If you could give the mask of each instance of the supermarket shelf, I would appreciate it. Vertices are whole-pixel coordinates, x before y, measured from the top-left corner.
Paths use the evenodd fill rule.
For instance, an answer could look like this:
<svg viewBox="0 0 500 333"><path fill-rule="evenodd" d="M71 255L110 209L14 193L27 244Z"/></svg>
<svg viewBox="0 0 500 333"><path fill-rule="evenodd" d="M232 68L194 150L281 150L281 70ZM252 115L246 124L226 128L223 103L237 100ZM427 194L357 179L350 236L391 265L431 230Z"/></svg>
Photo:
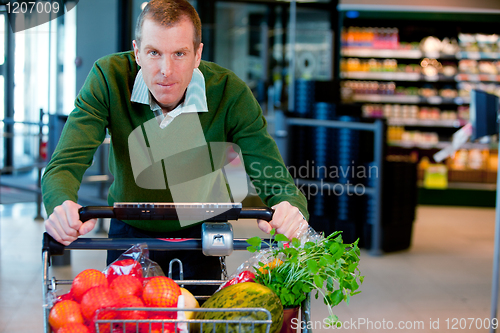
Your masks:
<svg viewBox="0 0 500 333"><path fill-rule="evenodd" d="M398 103L413 104L424 103L437 105L442 104L455 104L457 105L468 104L471 98L464 98L460 97L452 98L445 98L438 96L425 97L421 96L411 95L393 95L371 94L353 94L353 100L359 102L386 103Z"/></svg>
<svg viewBox="0 0 500 333"><path fill-rule="evenodd" d="M500 75L486 74L472 74L460 73L455 76L455 80L458 82L466 81L473 82L500 82Z"/></svg>
<svg viewBox="0 0 500 333"><path fill-rule="evenodd" d="M495 191L497 187L495 183L489 183L467 182L448 182L448 189L457 189L472 190L476 190ZM422 181L418 181L418 187L421 188L425 188Z"/></svg>
<svg viewBox="0 0 500 333"><path fill-rule="evenodd" d="M452 82L456 81L456 77L452 76L439 75L429 76L418 73L396 72L380 72L358 71L352 71L348 72L341 73L341 78L346 79L376 80L399 81L411 81L415 82L419 81L430 82Z"/></svg>
<svg viewBox="0 0 500 333"><path fill-rule="evenodd" d="M429 52L425 53L419 50L410 50L388 49L357 48L356 48L343 48L342 53L343 57L377 58L388 58L411 59L431 58L448 59L471 59L475 60L486 59L500 59L500 52L476 52L460 51L454 54L445 54L437 52Z"/></svg>
<svg viewBox="0 0 500 333"><path fill-rule="evenodd" d="M439 119L435 120L422 119L402 118L390 118L386 120L388 125L399 126L407 126L430 127L440 127L459 128L465 125L468 122L464 120L443 120Z"/></svg>
<svg viewBox="0 0 500 333"><path fill-rule="evenodd" d="M456 57L458 59L471 59L475 60L486 59L493 59L495 60L500 58L500 52L472 52L460 51L462 52L457 52Z"/></svg>
<svg viewBox="0 0 500 333"><path fill-rule="evenodd" d="M482 190L495 191L496 189L496 184L494 183L478 183L458 182L449 182L448 184L448 188L453 189L463 189L478 190Z"/></svg>
<svg viewBox="0 0 500 333"><path fill-rule="evenodd" d="M356 71L352 71L348 72L341 73L341 78L346 79L363 79L378 80L401 81L421 81L421 73L390 72L374 72Z"/></svg>
<svg viewBox="0 0 500 333"><path fill-rule="evenodd" d="M419 50L409 50L387 49L383 49L361 48L343 48L342 52L342 56L347 57L385 58L418 59L422 58L422 52Z"/></svg>
<svg viewBox="0 0 500 333"><path fill-rule="evenodd" d="M429 76L418 73L396 72L381 72L359 71L342 72L340 75L342 79L374 80L389 81L404 81L419 82L419 81L430 82L500 82L500 75L486 74L473 74L461 73L454 76L437 75L433 76Z"/></svg>
<svg viewBox="0 0 500 333"><path fill-rule="evenodd" d="M413 95L392 95L370 94L355 94L352 98L356 101L363 102L386 103L402 103L415 104L420 103L422 97Z"/></svg>
<svg viewBox="0 0 500 333"><path fill-rule="evenodd" d="M403 141L392 141L388 142L388 146L407 148L431 149L443 149L449 146L452 143L447 141L442 141L435 143L422 143ZM482 143L471 143L469 142L464 144L461 148L466 149L483 149L492 148L490 144Z"/></svg>

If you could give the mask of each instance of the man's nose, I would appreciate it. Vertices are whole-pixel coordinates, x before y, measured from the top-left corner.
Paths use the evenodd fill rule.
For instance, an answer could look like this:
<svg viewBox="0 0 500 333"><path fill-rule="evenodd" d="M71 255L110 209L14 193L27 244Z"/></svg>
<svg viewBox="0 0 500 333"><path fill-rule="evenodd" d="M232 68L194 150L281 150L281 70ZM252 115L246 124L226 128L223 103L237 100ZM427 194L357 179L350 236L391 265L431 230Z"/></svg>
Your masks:
<svg viewBox="0 0 500 333"><path fill-rule="evenodd" d="M165 57L165 58L162 62L161 72L164 77L167 77L171 75L173 66L172 59L169 57Z"/></svg>

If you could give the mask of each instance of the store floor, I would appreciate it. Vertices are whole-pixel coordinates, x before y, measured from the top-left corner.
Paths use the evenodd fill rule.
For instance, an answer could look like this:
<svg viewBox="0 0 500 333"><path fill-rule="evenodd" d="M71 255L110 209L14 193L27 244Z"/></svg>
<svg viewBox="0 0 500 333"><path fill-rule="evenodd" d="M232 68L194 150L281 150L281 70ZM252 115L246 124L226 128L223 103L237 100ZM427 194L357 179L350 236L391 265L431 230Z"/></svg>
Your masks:
<svg viewBox="0 0 500 333"><path fill-rule="evenodd" d="M405 332L436 332L457 331L451 329L453 325L461 331L474 332L487 331L478 328L481 322L483 326L490 314L491 279L494 238L494 210L452 207L437 207L423 206L418 208L417 219L414 228L412 246L410 250L374 257L362 250L360 266L366 282L361 287L362 293L353 297L349 305L341 304L334 311L347 326L342 330L358 332L386 332L395 329ZM40 251L43 223L34 221L35 205L31 203L0 205L0 333L15 332L30 333L43 331L42 298L42 267ZM60 279L70 279L85 268L104 269L104 253L100 251L73 251L71 266L52 269L50 274ZM328 314L321 300L313 300L311 326L314 332L326 332L332 330L322 325L322 321ZM244 237L259 234L254 221L234 223L236 237ZM248 254L236 251L228 260L230 270L234 269Z"/></svg>

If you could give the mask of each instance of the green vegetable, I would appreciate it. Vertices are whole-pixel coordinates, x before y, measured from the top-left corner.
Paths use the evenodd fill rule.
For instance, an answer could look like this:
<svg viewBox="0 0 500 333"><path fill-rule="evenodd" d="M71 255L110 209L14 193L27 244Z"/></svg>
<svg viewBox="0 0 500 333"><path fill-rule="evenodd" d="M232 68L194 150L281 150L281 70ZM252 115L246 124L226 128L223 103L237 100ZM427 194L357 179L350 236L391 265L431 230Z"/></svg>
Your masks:
<svg viewBox="0 0 500 333"><path fill-rule="evenodd" d="M272 249L267 259L269 261L278 258L284 262L267 270L259 271L256 266L256 281L270 288L279 296L284 308L295 307L299 306L309 292L316 291L315 298L321 294L330 314L329 320L331 325L335 325L339 319L332 313L332 308L342 301L349 303L350 297L359 293L358 289L364 279L358 268L360 252L358 245L358 240L351 244L344 244L340 232L335 232L327 237L322 237L315 241L309 241L301 246L301 242L295 238L286 246L282 243ZM262 240L258 237L253 237L248 240L250 252L256 252L261 250ZM284 235L278 234L268 244L270 248L276 242L290 242ZM270 235L275 236L274 228ZM261 261L260 266L265 265Z"/></svg>

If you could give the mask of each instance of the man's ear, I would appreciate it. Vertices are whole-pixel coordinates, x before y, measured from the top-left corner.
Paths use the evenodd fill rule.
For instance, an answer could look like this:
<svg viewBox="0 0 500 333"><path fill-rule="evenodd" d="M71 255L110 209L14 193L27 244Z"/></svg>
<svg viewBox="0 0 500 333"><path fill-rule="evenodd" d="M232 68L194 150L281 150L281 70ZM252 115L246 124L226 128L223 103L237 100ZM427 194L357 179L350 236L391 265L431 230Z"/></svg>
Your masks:
<svg viewBox="0 0 500 333"><path fill-rule="evenodd" d="M203 47L203 43L200 43L198 48L196 52L195 59L196 63L195 64L195 68L198 68L200 64L201 60L202 53Z"/></svg>
<svg viewBox="0 0 500 333"><path fill-rule="evenodd" d="M140 61L139 52L139 48L138 44L136 40L133 40L134 56L135 54L136 63L140 66L141 66Z"/></svg>

